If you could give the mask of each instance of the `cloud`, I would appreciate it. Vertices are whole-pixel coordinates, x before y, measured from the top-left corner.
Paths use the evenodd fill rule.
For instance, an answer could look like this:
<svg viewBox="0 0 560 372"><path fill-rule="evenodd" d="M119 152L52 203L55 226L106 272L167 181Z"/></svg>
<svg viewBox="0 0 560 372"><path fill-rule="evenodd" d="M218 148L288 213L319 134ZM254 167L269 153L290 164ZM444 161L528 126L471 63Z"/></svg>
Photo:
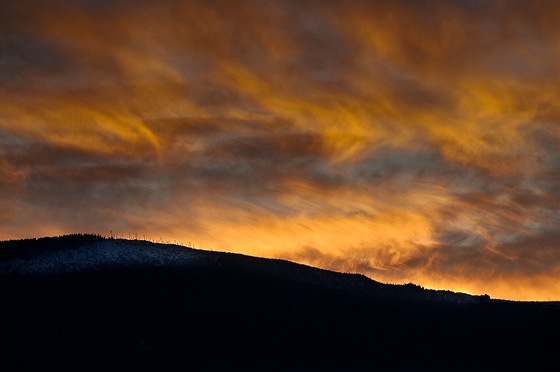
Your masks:
<svg viewBox="0 0 560 372"><path fill-rule="evenodd" d="M202 247L293 259L332 269L362 272L379 280L405 282L519 299L558 299L558 244L560 169L559 42L558 7L550 1L515 3L504 1L366 1L340 2L300 1L83 1L77 2L28 0L0 4L0 145L0 239L88 231L106 233L111 230L197 243Z"/></svg>

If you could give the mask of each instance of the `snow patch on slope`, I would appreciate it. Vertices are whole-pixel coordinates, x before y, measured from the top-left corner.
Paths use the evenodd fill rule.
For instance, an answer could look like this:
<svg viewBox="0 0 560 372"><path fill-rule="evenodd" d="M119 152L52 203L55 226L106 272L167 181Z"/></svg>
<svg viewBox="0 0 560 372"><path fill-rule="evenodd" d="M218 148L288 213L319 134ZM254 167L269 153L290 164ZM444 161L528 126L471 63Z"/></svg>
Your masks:
<svg viewBox="0 0 560 372"><path fill-rule="evenodd" d="M115 239L102 240L70 249L47 251L30 258L12 258L5 261L0 261L0 273L5 274L13 273L22 274L44 274L77 272L84 270L100 270L115 267L126 267L133 268L137 267L188 266L193 267L206 266L213 263L213 260L202 252L178 246L163 246L141 241L126 241Z"/></svg>

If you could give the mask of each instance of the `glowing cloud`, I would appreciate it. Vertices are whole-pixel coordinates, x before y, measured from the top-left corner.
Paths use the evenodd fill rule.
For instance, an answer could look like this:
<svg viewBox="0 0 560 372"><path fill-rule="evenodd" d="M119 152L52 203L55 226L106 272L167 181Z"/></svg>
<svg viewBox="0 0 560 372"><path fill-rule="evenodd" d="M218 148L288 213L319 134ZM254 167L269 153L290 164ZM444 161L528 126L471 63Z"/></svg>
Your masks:
<svg viewBox="0 0 560 372"><path fill-rule="evenodd" d="M560 300L560 78L560 8L552 2L454 1L194 1L39 1L29 0L0 5L0 193L0 239L78 232L121 233L194 244L200 247L291 259L331 269L364 273L382 282L404 282L513 299Z"/></svg>

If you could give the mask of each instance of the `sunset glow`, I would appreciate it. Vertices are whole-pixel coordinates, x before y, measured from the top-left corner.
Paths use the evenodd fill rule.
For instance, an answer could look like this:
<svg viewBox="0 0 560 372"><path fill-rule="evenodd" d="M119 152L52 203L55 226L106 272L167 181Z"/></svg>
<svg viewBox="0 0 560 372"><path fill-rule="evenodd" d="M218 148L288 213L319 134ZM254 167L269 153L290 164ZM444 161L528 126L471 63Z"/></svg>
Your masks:
<svg viewBox="0 0 560 372"><path fill-rule="evenodd" d="M560 62L560 4L553 1L335 1L247 0L235 1L21 0L0 4L0 240L80 232L128 234L192 244L200 248L287 259L337 271L362 273L380 282L407 283L516 300L560 300Z"/></svg>

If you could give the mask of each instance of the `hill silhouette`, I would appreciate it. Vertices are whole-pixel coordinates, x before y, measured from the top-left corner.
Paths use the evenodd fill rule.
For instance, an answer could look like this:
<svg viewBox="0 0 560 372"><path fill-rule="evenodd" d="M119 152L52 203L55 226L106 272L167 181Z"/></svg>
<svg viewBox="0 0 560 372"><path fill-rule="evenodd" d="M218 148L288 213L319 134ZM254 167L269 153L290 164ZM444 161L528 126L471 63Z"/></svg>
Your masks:
<svg viewBox="0 0 560 372"><path fill-rule="evenodd" d="M556 302L514 302L445 291L427 290L413 284L395 285L382 284L361 275L332 272L290 262L131 240L109 239L93 235L70 235L61 237L0 242L0 246L2 370L113 370L117 371L236 370L251 371L294 370L533 370L542 365L555 365L560 344L560 305Z"/></svg>

